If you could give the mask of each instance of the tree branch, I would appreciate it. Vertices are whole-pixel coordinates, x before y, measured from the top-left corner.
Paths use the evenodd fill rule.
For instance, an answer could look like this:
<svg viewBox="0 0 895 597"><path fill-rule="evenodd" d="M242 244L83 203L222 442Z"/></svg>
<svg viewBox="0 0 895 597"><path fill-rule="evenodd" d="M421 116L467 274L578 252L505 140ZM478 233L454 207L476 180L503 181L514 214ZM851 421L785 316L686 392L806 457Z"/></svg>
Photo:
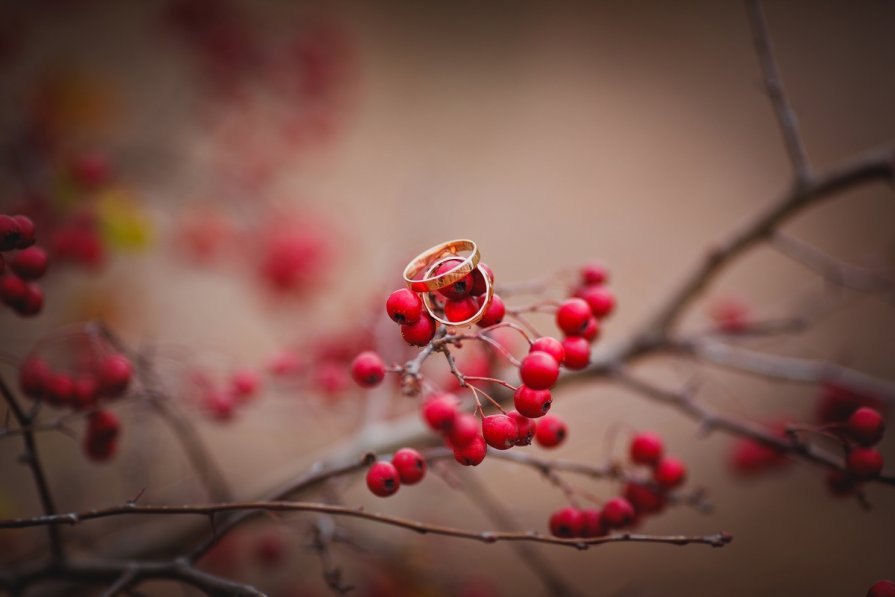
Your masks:
<svg viewBox="0 0 895 597"><path fill-rule="evenodd" d="M831 362L764 353L707 339L694 339L673 341L674 349L712 364L762 377L800 383L819 384L826 382L837 383L852 390L877 397L895 403L895 382L878 378L854 369Z"/></svg>
<svg viewBox="0 0 895 597"><path fill-rule="evenodd" d="M18 424L22 429L22 435L24 446L23 461L31 471L43 510L45 515L55 515L57 511L54 500L41 463L34 438L34 433L31 428L32 422L31 417L24 412L4 379L0 375L0 390ZM60 530L56 527L50 527L48 530L52 560L59 561L64 560L64 552Z"/></svg>
<svg viewBox="0 0 895 597"><path fill-rule="evenodd" d="M811 169L799 131L797 118L785 94L779 69L773 53L773 48L767 23L760 0L746 0L746 7L752 29L755 48L763 74L765 88L771 101L789 157L795 172L797 184L806 183L811 177Z"/></svg>
<svg viewBox="0 0 895 597"><path fill-rule="evenodd" d="M425 523L405 518L369 512L363 509L316 502L267 501L219 503L175 506L169 505L140 505L131 503L100 509L32 517L0 520L0 528L23 528L52 525L73 525L98 519L122 516L145 515L199 515L207 517L218 513L238 511L289 512L313 512L356 518L415 531L422 534L431 534L477 541L485 543L524 541L586 549L591 546L620 542L643 542L678 545L703 544L719 547L731 542L731 537L725 533L701 536L671 535L667 536L624 533L597 538L565 539L542 535L532 531L525 532L473 531L452 527Z"/></svg>
<svg viewBox="0 0 895 597"><path fill-rule="evenodd" d="M819 450L812 445L798 441L795 437L775 435L767 431L764 427L723 415L695 402L688 393L670 391L637 378L620 369L614 376L618 382L642 395L671 406L698 422L704 431L709 432L717 429L739 436L746 437L773 448L777 451L799 457L807 461L830 469L845 472L842 461ZM873 480L883 484L895 486L895 476L881 475Z"/></svg>

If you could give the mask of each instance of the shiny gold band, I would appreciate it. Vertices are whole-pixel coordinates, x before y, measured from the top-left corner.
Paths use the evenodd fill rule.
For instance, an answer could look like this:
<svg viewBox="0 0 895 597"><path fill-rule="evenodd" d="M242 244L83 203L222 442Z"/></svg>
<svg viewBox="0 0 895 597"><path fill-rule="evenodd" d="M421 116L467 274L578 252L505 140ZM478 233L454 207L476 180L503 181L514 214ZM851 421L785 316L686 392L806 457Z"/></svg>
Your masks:
<svg viewBox="0 0 895 597"><path fill-rule="evenodd" d="M427 292L422 294L423 303L430 316L436 321L445 325L455 327L469 326L476 323L483 318L492 301L493 293L493 286L489 276L485 269L478 265L476 269L484 277L486 288L484 295L485 299L477 312L471 317L463 321L455 322L438 317L432 304L430 293ZM428 276L440 265L451 257L447 257L433 263L428 270L426 274ZM469 297L475 300L475 297Z"/></svg>
<svg viewBox="0 0 895 597"><path fill-rule="evenodd" d="M413 259L406 267L403 274L406 285L414 292L423 293L441 289L461 279L478 267L480 254L476 243L470 240L461 239L439 244L425 251ZM434 271L433 264L440 260L439 264L444 262L444 257L457 256L463 252L469 252L468 256L460 258L461 262L454 268L449 271L439 275L433 275ZM415 279L419 274L425 271L423 279Z"/></svg>

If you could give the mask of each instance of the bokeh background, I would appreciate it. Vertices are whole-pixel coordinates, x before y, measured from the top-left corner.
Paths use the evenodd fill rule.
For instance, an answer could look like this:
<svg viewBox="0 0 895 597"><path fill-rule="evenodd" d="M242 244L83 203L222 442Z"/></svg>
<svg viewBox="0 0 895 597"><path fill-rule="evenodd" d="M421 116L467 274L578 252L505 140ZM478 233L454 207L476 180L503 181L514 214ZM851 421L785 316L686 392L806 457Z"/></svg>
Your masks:
<svg viewBox="0 0 895 597"><path fill-rule="evenodd" d="M18 362L48 335L43 347L66 351L62 329L101 317L132 345L152 350L170 393L197 426L241 498L282 482L357 432L374 398L344 384L344 370L330 367L307 381L273 384L226 423L214 419L197 402L188 379L197 368L220 377L239 365L262 369L283 346L304 354L335 338L375 336L387 357L401 358L396 329L382 325L381 304L408 258L434 243L459 236L476 239L499 282L534 279L597 259L608 265L619 304L599 342L612 343L630 333L712 243L788 188L791 172L761 81L745 11L740 2L452 3L121 2L81 0L0 3L0 141L3 145L0 206L40 210L53 232L79 230L101 247L54 265L44 284L47 310L35 320L0 312L0 346L7 361ZM747 481L731 472L728 436L701 437L681 415L606 383L560 390L553 408L572 423L570 439L552 455L595 463L622 454L629 429L656 429L690 466L690 487L705 486L716 509L710 516L677 507L645 523L644 532L703 534L727 529L736 539L726 549L615 544L583 552L537 548L543 559L575 588L588 595L862 595L874 580L894 577L895 496L883 485L866 488L872 511L828 494L822 471L800 465ZM818 169L895 138L895 7L889 1L768 3L767 14L778 60L812 160ZM706 327L712 303L738 300L757 318L783 317L833 304L810 331L748 344L768 352L837 360L883 378L894 379L895 319L890 298L843 292L766 246L737 261L690 310L683 328ZM468 580L499 594L544 595L535 577L507 545L485 546L351 522L364 551L339 547L336 559L360 594L462 594ZM116 405L125 427L119 456L111 463L91 464L80 454L79 439L53 432L40 436L51 481L65 510L120 503L143 490L146 503L200 501L207 498L170 432L138 399ZM334 488L346 504L470 528L493 528L461 486L470 474L488 486L524 528L545 529L549 513L564 504L561 493L530 471L487 460L479 469L449 471L461 488L455 491L435 476L387 501L371 497L357 480ZM893 190L876 184L823 203L786 225L784 230L848 262L891 273L895 262ZM699 381L699 399L747 419L812 421L821 390L812 385L786 385L663 357L637 366L645 376L670 385ZM296 515L283 524L249 527L230 571L273 594L326 594L315 555L305 548L307 516ZM96 524L66 531L75 548L117 556L197 522L154 520ZM6 438L0 453L0 496L6 515L33 513L37 505L14 438ZM269 570L251 559L252 542L269 531L289 539L285 565ZM40 550L41 532L0 534L5 562L24 562ZM267 267L279 240L306 256L285 273ZM410 413L414 407L394 390L386 416ZM613 495L611 483L588 485L596 495ZM164 595L175 588L160 582L146 589ZM885 439L882 452L894 462L893 442Z"/></svg>

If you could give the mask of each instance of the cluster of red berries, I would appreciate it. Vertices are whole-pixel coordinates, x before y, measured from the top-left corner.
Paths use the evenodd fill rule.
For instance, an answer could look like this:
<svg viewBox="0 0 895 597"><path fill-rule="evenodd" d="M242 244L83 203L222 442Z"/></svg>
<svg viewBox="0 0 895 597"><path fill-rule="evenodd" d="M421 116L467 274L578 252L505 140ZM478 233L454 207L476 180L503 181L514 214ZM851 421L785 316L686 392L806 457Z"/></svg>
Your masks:
<svg viewBox="0 0 895 597"><path fill-rule="evenodd" d="M21 316L35 316L42 310L44 299L43 291L35 281L45 274L48 263L47 253L41 248L35 245L35 226L31 219L23 215L11 215L0 214L0 300ZM12 251L17 251L13 256L3 255Z"/></svg>
<svg viewBox="0 0 895 597"><path fill-rule="evenodd" d="M838 487L841 494L846 487L855 486L861 482L871 480L880 474L884 465L883 457L878 449L874 447L883 437L885 429L883 417L877 410L867 407L862 407L855 410L844 424L837 429L839 435L843 440L846 451L845 474L833 470L829 479L831 488Z"/></svg>
<svg viewBox="0 0 895 597"><path fill-rule="evenodd" d="M652 471L652 479L659 488L667 490L673 489L683 484L686 478L686 466L678 459L664 455L664 448L662 440L657 434L650 432L643 432L633 436L629 450L631 459L633 463L650 467Z"/></svg>
<svg viewBox="0 0 895 597"><path fill-rule="evenodd" d="M586 368L590 361L590 345L599 337L602 321L615 310L615 298L612 292L605 287L608 277L606 269L600 264L590 264L581 268L579 284L571 291L572 297L560 304L556 313L556 324L565 336L562 345L564 357L560 362L569 369L578 370Z"/></svg>
<svg viewBox="0 0 895 597"><path fill-rule="evenodd" d="M581 509L570 506L565 507L553 513L549 520L550 533L559 538L591 538L604 536L611 530L629 527L636 518L636 513L630 502L623 497L616 497L607 501L601 509L595 508L585 508Z"/></svg>
<svg viewBox="0 0 895 597"><path fill-rule="evenodd" d="M60 371L54 371L46 360L38 356L31 356L19 368L19 382L22 392L27 396L36 400L41 400L53 407L90 411L85 438L84 449L89 458L96 461L108 460L115 454L120 428L119 420L114 413L100 408L103 402L120 398L125 394L132 378L132 364L123 354L113 353L91 362L74 375Z"/></svg>
<svg viewBox="0 0 895 597"><path fill-rule="evenodd" d="M230 421L234 417L237 407L250 401L257 396L262 384L261 376L254 370L249 368L238 368L232 372L226 381L222 386L204 371L195 371L192 375L192 380L199 392L199 402L204 411L213 419L219 421Z"/></svg>
<svg viewBox="0 0 895 597"><path fill-rule="evenodd" d="M375 495L382 497L387 497L395 494L399 489L401 485L412 485L421 481L427 472L427 463L419 452L411 448L403 448L395 452L390 462L382 460L373 463L368 470L366 477L366 483L369 490Z"/></svg>
<svg viewBox="0 0 895 597"><path fill-rule="evenodd" d="M674 458L665 456L662 439L652 432L641 432L632 439L629 450L631 462L652 468L652 479L648 481L630 481L625 485L622 496L613 497L604 504L602 509L565 507L553 513L549 521L550 532L558 538L590 538L604 536L611 530L633 527L643 516L660 512L666 504L668 492L680 486L686 478L686 469L683 463Z"/></svg>
<svg viewBox="0 0 895 597"><path fill-rule="evenodd" d="M480 269L476 269L459 280L431 294L436 310L444 315L445 320L452 322L461 322L472 318L483 306L487 298L487 286L484 275L488 275L490 284L494 282L493 272L486 264L480 264ZM402 288L391 293L386 302L386 310L390 318L399 325L402 338L412 346L426 346L435 336L437 329L437 323L427 311L419 294L406 288ZM495 294L477 325L481 327L488 327L498 324L503 320L506 310L503 301ZM442 275L457 267L459 261L449 260L441 264L435 271L435 275Z"/></svg>

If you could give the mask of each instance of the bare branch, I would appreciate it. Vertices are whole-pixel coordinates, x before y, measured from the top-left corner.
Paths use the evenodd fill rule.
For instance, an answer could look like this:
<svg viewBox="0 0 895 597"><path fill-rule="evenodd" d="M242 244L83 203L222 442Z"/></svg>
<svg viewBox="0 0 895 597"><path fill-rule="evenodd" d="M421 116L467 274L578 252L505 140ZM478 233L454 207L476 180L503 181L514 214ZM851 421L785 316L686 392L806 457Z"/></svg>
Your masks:
<svg viewBox="0 0 895 597"><path fill-rule="evenodd" d="M263 593L251 586L224 579L196 569L181 560L163 562L143 561L100 561L85 563L55 563L33 569L13 578L0 577L0 587L4 587L14 594L22 594L27 587L44 582L68 582L87 585L109 585L113 588L124 578L129 578L128 586L132 587L144 581L163 579L177 581L201 590L209 595L225 595L263 597Z"/></svg>
<svg viewBox="0 0 895 597"><path fill-rule="evenodd" d="M49 525L78 524L92 520L120 516L147 515L199 515L205 517L224 512L243 511L287 512L315 512L356 518L415 531L422 534L433 534L488 543L524 541L586 549L590 546L621 542L643 542L678 545L703 544L719 547L731 542L730 535L723 533L701 536L672 535L666 536L625 533L596 538L564 539L543 535L534 531L523 532L473 531L452 527L425 523L405 518L369 512L363 509L316 502L258 501L174 506L162 505L139 505L129 504L101 509L33 517L0 520L0 528L24 528Z"/></svg>
<svg viewBox="0 0 895 597"><path fill-rule="evenodd" d="M785 93L778 65L774 57L772 44L763 8L760 0L746 0L746 6L752 28L755 47L763 73L765 88L769 96L782 134L786 149L795 172L797 184L807 182L811 177L811 169L798 127L798 121Z"/></svg>
<svg viewBox="0 0 895 597"><path fill-rule="evenodd" d="M763 377L798 383L819 384L826 382L836 383L853 390L880 398L895 403L895 382L878 378L848 367L831 362L764 353L707 339L674 341L673 345L676 349L712 364Z"/></svg>
<svg viewBox="0 0 895 597"><path fill-rule="evenodd" d="M799 457L806 461L834 470L845 471L842 461L819 450L811 444L803 443L793 436L782 436L771 433L764 427L745 421L726 416L694 401L688 393L667 390L632 376L623 370L618 370L614 376L617 381L642 395L674 407L699 423L701 428L707 432L719 430L739 436L746 437L773 448L777 451ZM873 480L888 485L895 485L895 476L881 475Z"/></svg>
<svg viewBox="0 0 895 597"><path fill-rule="evenodd" d="M4 379L0 375L0 390L19 426L23 429L22 436L25 450L21 458L31 471L45 515L55 515L57 509L39 456L34 438L34 432L30 428L33 420L24 412ZM64 557L64 552L61 533L57 527L51 527L47 530L49 534L51 555L55 561L61 561Z"/></svg>
<svg viewBox="0 0 895 597"><path fill-rule="evenodd" d="M527 566L541 581L548 590L550 595L571 597L579 593L571 588L560 575L556 574L550 566L542 559L535 546L521 542L512 544L514 551ZM502 504L491 495L483 484L473 475L466 475L463 481L465 489L469 492L471 501L481 509L499 530L511 530L520 528L517 522Z"/></svg>
<svg viewBox="0 0 895 597"><path fill-rule="evenodd" d="M852 265L837 259L802 241L778 231L770 239L770 245L781 253L787 256L819 274L832 283L863 293L873 293L892 292L895 287L892 278L869 269Z"/></svg>

